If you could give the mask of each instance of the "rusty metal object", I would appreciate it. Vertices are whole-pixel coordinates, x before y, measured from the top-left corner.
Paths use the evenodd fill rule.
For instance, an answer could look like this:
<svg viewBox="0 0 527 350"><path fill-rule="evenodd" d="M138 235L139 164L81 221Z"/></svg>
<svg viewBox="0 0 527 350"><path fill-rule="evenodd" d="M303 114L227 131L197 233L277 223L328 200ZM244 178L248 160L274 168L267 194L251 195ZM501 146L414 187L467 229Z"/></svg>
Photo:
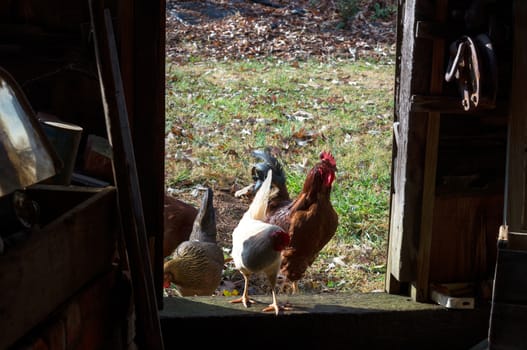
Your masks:
<svg viewBox="0 0 527 350"><path fill-rule="evenodd" d="M496 60L490 39L484 34L480 34L474 39L468 36L463 36L455 41L450 46L450 60L445 75L446 82L457 81L458 88L462 96L462 105L465 111L478 107L482 98L484 98L486 106L494 106L496 97L497 85L497 65Z"/></svg>

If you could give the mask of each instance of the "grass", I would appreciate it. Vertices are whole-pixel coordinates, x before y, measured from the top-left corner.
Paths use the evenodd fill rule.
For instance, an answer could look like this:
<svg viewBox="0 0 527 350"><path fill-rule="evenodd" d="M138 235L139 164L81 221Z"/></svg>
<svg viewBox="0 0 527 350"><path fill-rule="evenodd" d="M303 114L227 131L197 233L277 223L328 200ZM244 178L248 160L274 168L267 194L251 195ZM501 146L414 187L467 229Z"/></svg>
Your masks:
<svg viewBox="0 0 527 350"><path fill-rule="evenodd" d="M253 149L271 146L279 150L280 160L288 177L287 184L292 197L300 191L307 172L323 149L331 150L337 161L338 172L332 195L332 201L340 219L336 236L324 249L304 280L304 290L338 290L369 291L383 288L387 245L392 138L394 65L364 61L317 61L287 62L269 59L267 60L216 62L195 62L182 65L167 64L167 94L166 185L183 190L190 189L197 184L206 184L216 187L243 187L251 183L250 169L254 161L250 153Z"/></svg>

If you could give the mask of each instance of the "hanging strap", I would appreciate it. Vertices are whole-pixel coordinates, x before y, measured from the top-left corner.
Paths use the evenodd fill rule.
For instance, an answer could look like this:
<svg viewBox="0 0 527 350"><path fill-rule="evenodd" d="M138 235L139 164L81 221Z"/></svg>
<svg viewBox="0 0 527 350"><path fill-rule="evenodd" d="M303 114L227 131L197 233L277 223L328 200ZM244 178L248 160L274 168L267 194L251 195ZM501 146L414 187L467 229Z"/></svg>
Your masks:
<svg viewBox="0 0 527 350"><path fill-rule="evenodd" d="M456 81L462 98L461 102L465 111L475 108L481 105L482 100L485 100L485 107L494 107L495 104L498 80L497 77L497 64L492 44L489 38L486 34L480 34L473 39L465 35L453 42L450 46L450 58L445 75L446 82Z"/></svg>

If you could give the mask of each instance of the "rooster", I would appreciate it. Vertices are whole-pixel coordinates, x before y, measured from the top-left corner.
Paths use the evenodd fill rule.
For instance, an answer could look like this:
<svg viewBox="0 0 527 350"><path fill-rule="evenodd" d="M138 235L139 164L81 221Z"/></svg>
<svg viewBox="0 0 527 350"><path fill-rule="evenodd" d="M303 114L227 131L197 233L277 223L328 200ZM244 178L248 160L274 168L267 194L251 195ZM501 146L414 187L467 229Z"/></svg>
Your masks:
<svg viewBox="0 0 527 350"><path fill-rule="evenodd" d="M232 258L236 267L244 277L244 288L242 297L231 301L231 303L242 303L246 307L255 301L250 299L248 294L249 286L249 279L252 274L263 272L266 276L271 287L272 293L272 304L264 308L263 312L274 311L277 316L280 310L285 308L279 306L277 300L275 290L277 275L280 269L281 257L281 251L290 243L289 235L279 226L264 222L271 186L272 170L269 170L266 178L263 182L260 188L256 193L248 209L244 214L232 234Z"/></svg>
<svg viewBox="0 0 527 350"><path fill-rule="evenodd" d="M199 211L192 205L177 199L165 193L164 202L164 227L163 250L163 256L166 258L170 256L178 245L189 238L192 231L194 221Z"/></svg>
<svg viewBox="0 0 527 350"><path fill-rule="evenodd" d="M298 290L298 282L303 276L308 267L312 265L319 253L335 234L338 224L338 215L334 209L330 200L331 191L337 169L335 160L331 153L326 151L321 152L319 162L312 167L305 180L301 191L295 199L291 199L286 187L286 178L282 168L276 158L272 156L269 149L253 151L253 155L264 161L255 165L252 171L255 191L262 185L262 174L272 168L273 173L273 185L277 188L277 192L269 201L265 221L283 228L290 235L290 245L282 251L282 258L280 272L288 281L292 282L292 290L295 294Z"/></svg>
<svg viewBox="0 0 527 350"><path fill-rule="evenodd" d="M207 188L197 215L194 221L192 230L189 239L179 244L172 254L172 259L164 263L164 270L165 288L171 282L175 284L178 293L182 296L209 295L213 294L221 281L224 264L224 258L222 249L217 245L216 238L217 232L215 214L213 204L213 193L211 189Z"/></svg>

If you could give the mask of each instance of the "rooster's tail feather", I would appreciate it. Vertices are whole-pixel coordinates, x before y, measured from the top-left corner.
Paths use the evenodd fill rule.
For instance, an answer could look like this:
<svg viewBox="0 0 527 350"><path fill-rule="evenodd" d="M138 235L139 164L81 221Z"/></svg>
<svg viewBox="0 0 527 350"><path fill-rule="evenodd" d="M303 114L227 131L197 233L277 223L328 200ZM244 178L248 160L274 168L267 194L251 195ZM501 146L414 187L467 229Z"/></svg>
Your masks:
<svg viewBox="0 0 527 350"><path fill-rule="evenodd" d="M264 220L266 215L267 207L269 198L271 191L271 182L273 173L271 169L269 169L266 177L260 188L256 193L248 209L244 215L246 215L250 218L256 220Z"/></svg>

